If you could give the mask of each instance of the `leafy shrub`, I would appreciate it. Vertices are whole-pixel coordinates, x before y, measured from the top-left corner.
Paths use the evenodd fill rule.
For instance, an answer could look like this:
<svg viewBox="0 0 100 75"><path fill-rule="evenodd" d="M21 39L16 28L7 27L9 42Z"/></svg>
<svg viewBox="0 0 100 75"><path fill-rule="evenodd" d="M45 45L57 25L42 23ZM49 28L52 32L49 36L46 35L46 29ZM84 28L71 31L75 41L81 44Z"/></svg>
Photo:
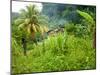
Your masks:
<svg viewBox="0 0 100 75"><path fill-rule="evenodd" d="M13 66L13 71L11 72L16 73L21 73L38 72L42 72L59 71L72 70L89 69L95 69L96 65L95 60L95 49L92 48L92 43L90 42L92 42L89 38L85 39L77 37L76 37L73 35L67 35L67 34L66 32L67 40L64 33L62 34L58 34L57 36L53 37L49 37L42 42L39 42L38 45L34 46L34 48L32 50L28 51L28 53L27 57L26 57L21 54L20 56L15 56L14 54L13 61L14 59L13 63L12 68ZM22 52L23 51L19 52L22 53ZM15 51L17 51L16 49Z"/></svg>

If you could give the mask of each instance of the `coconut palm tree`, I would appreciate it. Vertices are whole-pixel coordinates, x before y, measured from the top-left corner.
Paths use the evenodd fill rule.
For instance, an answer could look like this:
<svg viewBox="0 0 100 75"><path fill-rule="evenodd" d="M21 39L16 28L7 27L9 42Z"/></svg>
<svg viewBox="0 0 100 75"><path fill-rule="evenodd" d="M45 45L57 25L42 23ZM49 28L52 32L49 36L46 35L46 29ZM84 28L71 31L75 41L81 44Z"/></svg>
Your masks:
<svg viewBox="0 0 100 75"><path fill-rule="evenodd" d="M19 18L15 20L15 24L19 25L18 26L18 28L21 32L22 30L22 34L24 37L24 41L26 41L26 39L27 35L31 35L31 38L34 39L35 35L36 32L40 32L43 36L43 33L45 30L44 26L39 19L40 19L40 14L38 10L37 10L35 5L28 5L30 6L26 6L26 9L22 9L20 13L20 17ZM26 49L24 53L25 55L26 53ZM24 47L26 44L24 45L23 43ZM22 36L22 38L23 38L23 37Z"/></svg>

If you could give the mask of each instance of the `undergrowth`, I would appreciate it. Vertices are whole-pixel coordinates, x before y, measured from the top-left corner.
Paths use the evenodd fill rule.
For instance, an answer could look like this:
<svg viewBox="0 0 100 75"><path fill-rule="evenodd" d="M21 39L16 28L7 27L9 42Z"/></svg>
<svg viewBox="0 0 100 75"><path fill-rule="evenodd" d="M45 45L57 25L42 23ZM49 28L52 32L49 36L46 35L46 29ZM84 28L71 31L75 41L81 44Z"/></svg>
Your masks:
<svg viewBox="0 0 100 75"><path fill-rule="evenodd" d="M46 39L41 42L38 42L37 45L33 44L30 45L32 46L28 46L30 50L27 50L27 56L24 56L23 54L23 50L17 43L13 38L12 41L13 39L12 46L12 74L24 73L37 72L45 72L58 71L62 71L77 70L94 69L96 68L95 49L92 48L92 40L88 39L90 38L84 38L86 39L82 38L76 37L73 35L67 35L60 33L58 34L56 35L58 36L50 36Z"/></svg>

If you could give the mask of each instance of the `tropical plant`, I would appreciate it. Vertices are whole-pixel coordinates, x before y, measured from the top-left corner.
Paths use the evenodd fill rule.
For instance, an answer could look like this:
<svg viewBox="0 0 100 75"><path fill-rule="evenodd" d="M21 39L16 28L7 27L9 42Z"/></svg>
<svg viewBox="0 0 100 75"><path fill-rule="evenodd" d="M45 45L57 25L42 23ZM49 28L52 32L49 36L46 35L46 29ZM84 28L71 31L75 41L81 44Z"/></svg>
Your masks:
<svg viewBox="0 0 100 75"><path fill-rule="evenodd" d="M26 6L26 9L22 9L20 13L20 17L19 18L15 20L15 24L18 25L19 32L20 30L22 33L22 37L26 40L27 37L31 36L31 37L34 41L35 35L36 34L34 33L39 32L43 35L44 34L42 33L47 31L47 27L42 24L41 23L40 18L41 20L40 15L39 11L36 9L35 5L28 5L30 6Z"/></svg>
<svg viewBox="0 0 100 75"><path fill-rule="evenodd" d="M88 23L88 28L89 32L92 32L92 35L94 39L93 46L95 49L96 41L96 30L95 21L92 17L92 16L85 12L78 10L77 9L77 13L85 19Z"/></svg>

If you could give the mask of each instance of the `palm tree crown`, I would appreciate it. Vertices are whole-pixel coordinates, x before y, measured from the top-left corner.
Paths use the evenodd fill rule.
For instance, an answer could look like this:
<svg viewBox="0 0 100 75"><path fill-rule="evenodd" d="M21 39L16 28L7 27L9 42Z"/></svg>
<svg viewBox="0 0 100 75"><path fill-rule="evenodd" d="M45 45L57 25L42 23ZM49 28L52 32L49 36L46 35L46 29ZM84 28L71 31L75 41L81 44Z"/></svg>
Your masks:
<svg viewBox="0 0 100 75"><path fill-rule="evenodd" d="M49 31L47 30L49 29L45 26L43 25L46 25L41 23L41 20L38 19L41 19L42 15L41 17L40 14L38 10L37 10L35 5L28 5L30 6L26 6L26 9L22 9L20 13L20 18L18 18L15 22L17 25L18 23L18 28L23 31L27 33L27 34L31 34L31 35L34 39L35 32L39 32L43 34L43 32ZM43 21L42 20L42 22L43 22Z"/></svg>

